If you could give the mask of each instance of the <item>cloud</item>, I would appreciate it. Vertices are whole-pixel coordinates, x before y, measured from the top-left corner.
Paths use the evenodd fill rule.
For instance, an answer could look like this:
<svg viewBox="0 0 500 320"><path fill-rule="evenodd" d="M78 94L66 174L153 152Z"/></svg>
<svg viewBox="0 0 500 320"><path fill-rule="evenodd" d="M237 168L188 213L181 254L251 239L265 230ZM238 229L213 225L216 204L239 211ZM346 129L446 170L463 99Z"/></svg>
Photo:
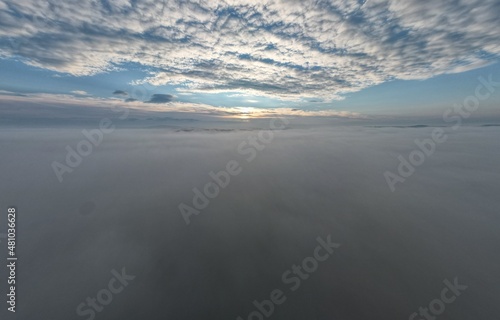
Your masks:
<svg viewBox="0 0 500 320"><path fill-rule="evenodd" d="M102 319L196 319L211 320L249 318L255 300L264 307L275 289L281 289L288 300L274 309L273 320L347 319L352 320L407 319L416 308L438 297L443 278L458 275L459 283L470 287L439 319L498 319L498 279L500 228L498 221L498 191L500 187L498 160L498 129L462 128L453 133L455 140L439 146L432 159L397 190L397 196L391 193L382 173L399 165L397 154L408 155L413 140L431 136L432 128L410 130L331 126L327 128L275 130L271 143L262 143L257 132L235 131L200 131L165 134L165 130L117 130L104 135L102 143L59 183L50 165L54 161L65 163L68 145L75 149L84 137L79 129L3 130L0 142L2 153L2 180L10 182L0 184L0 193L12 203L22 203L18 245L26 254L17 289L23 293L23 307L16 310L16 318L2 315L2 319L87 319L74 314L78 304L107 290L112 269L126 267L127 274L137 277L104 308ZM205 185L215 181L210 173L224 171L228 161L236 161L242 169L241 175L231 176L226 187L186 226L178 207L181 202L191 206L195 187L202 192ZM298 280L282 282L282 274L314 253L317 236L328 236L343 245L303 281L297 273L310 274L302 269L288 278ZM250 164L237 147L243 142L257 153ZM247 143L252 135L264 150L258 150ZM289 289L297 283L301 285L295 292ZM116 288L122 285L118 282L110 284Z"/></svg>
<svg viewBox="0 0 500 320"><path fill-rule="evenodd" d="M138 63L150 68L152 74L144 79L138 79L137 83L150 83L156 85L178 85L182 87L181 92L230 93L243 93L290 100L313 98L328 100L342 98L345 94L395 79L426 79L440 74L467 71L497 60L500 53L500 35L497 31L499 25L500 3L495 0L433 1L412 0L328 1L254 1L250 4L241 0L215 1L185 1L177 0L161 2L151 0L66 3L54 0L41 2L33 0L22 1L6 0L0 10L0 57L20 57L31 65L79 76L114 70L123 62Z"/></svg>
<svg viewBox="0 0 500 320"><path fill-rule="evenodd" d="M166 103L171 102L173 101L175 97L173 95L167 94L153 94L148 102L147 100L146 103Z"/></svg>
<svg viewBox="0 0 500 320"><path fill-rule="evenodd" d="M89 94L85 91L81 90L74 90L76 91L71 91L71 93L78 95L87 95Z"/></svg>
<svg viewBox="0 0 500 320"><path fill-rule="evenodd" d="M29 94L19 95L8 92L0 92L0 111L10 115L14 119L20 117L34 117L42 115L48 110L50 111L48 118L69 116L74 119L85 118L88 113L97 113L100 117L102 110L120 110L125 107L141 115L166 112L187 113L203 116L239 119L243 116L247 118L266 118L282 116L324 117L358 119L365 119L370 116L361 113L342 110L303 110L288 108L260 108L238 107L218 107L200 103L193 103L173 101L173 95L163 94L157 94L152 96L151 100L145 102L129 98L124 101L115 98L109 99L93 97L86 97L57 94ZM71 108L76 109L77 113L71 113Z"/></svg>
<svg viewBox="0 0 500 320"><path fill-rule="evenodd" d="M122 90L116 90L112 93L115 95L128 96L128 93Z"/></svg>

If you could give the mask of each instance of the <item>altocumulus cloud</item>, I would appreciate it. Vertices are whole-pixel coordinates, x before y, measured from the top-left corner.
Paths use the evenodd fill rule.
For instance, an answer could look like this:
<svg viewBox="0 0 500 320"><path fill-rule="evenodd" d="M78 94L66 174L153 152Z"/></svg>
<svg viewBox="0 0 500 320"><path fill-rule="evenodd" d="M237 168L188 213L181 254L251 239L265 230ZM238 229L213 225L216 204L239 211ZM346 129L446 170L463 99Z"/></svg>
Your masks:
<svg viewBox="0 0 500 320"><path fill-rule="evenodd" d="M243 92L286 99L308 98L339 99L345 94L393 79L425 79L439 74L464 71L484 65L497 58L500 52L500 37L499 28L500 3L496 0L450 0L434 1L408 0L404 1L390 0L348 1L333 0L303 1L292 0L274 1L194 1L112 0L99 2L81 1L62 2L55 0L40 1L30 0L23 1L5 0L0 3L0 56L21 58L31 65L79 76L112 70L118 62L136 62L158 71L137 83L148 82L155 85L181 85L183 92Z"/></svg>

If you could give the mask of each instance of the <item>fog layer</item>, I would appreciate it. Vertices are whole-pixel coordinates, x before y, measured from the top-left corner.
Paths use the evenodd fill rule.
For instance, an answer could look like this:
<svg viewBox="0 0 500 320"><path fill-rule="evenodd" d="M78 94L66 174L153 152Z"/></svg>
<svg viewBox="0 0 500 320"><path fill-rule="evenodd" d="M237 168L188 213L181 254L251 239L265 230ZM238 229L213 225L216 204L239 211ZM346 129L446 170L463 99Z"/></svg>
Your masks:
<svg viewBox="0 0 500 320"><path fill-rule="evenodd" d="M76 313L77 306L108 286L112 269L136 276L101 312L96 312L95 319L236 319L240 316L244 319L257 308L251 302L267 300L274 289L281 289L287 300L276 307L270 319L329 320L405 319L439 297L447 279L468 287L439 315L439 319L495 319L500 313L500 257L500 197L500 127L463 127L456 131L447 131L447 141L436 146L436 151L392 192L384 176L386 170L397 174L400 154L406 159L417 147L414 140L430 138L434 128L352 127L278 130L250 162L237 148L259 131L199 132L177 132L159 129L121 129L105 135L101 143L59 182L52 166L54 161L66 165L67 146L74 149L84 137L79 129L0 129L0 202L3 211L0 232L5 233L6 206L17 206L18 304L16 314L7 313L5 301L0 311L1 319L88 319ZM182 203L193 207L194 188L201 190L212 179L209 172L224 170L230 160L236 160L242 169L215 198L186 224L178 206ZM293 291L282 280L282 274L313 254L318 237L328 237L341 246ZM6 242L2 237L0 258L5 262ZM4 266L0 271L3 287L7 270Z"/></svg>

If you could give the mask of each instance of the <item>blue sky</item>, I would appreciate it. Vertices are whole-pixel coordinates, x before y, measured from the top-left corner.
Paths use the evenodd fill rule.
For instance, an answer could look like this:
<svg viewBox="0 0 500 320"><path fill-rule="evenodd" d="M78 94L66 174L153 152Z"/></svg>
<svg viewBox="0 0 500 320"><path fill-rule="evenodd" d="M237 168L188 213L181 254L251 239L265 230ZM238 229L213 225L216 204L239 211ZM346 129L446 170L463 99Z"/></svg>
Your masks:
<svg viewBox="0 0 500 320"><path fill-rule="evenodd" d="M25 94L27 99L35 97L97 101L125 101L135 108L151 108L151 103L160 104L164 110L196 112L197 108L261 110L279 110L292 113L301 110L303 115L349 116L370 115L436 115L452 103L458 103L475 90L479 76L499 78L500 36L498 32L500 9L498 1L397 1L384 0L354 1L256 1L251 4L238 1L186 1L106 0L93 2L25 1L8 1L0 3L0 99L17 94ZM482 108L492 114L498 111L499 94L495 93Z"/></svg>

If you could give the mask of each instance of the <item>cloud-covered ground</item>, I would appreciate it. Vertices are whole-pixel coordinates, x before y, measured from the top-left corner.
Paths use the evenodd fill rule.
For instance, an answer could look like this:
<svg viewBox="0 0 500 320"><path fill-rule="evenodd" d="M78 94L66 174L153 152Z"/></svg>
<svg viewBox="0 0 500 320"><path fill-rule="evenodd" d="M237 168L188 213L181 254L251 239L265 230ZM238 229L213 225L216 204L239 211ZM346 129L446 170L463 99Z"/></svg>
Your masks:
<svg viewBox="0 0 500 320"><path fill-rule="evenodd" d="M95 319L234 319L248 315L254 308L251 301L269 299L270 290L282 288L288 300L277 308L271 319L408 319L411 314L440 296L444 280L458 278L458 282L469 287L444 312L438 319L494 319L499 313L500 280L498 276L500 232L498 192L500 188L498 127L463 127L453 133L412 177L391 193L382 174L398 165L397 154L408 154L414 147L413 139L429 137L433 128L351 126L338 128L292 129L276 131L274 139L250 164L237 151L238 145L257 131L205 133L158 130L118 130L104 137L103 142L60 184L51 168L51 162L64 160L67 145L74 146L82 139L81 129L0 129L1 168L0 203L18 206L19 306L15 317L0 309L1 319L86 319L76 314L76 306L107 286L113 268L137 276ZM194 188L202 188L210 179L209 172L222 170L230 159L240 161L243 170L187 227L178 209L180 202L190 203ZM312 254L318 236L327 237L342 245L293 293L281 281L282 273Z"/></svg>
<svg viewBox="0 0 500 320"><path fill-rule="evenodd" d="M356 91L394 79L426 79L438 74L459 72L483 66L497 59L500 52L500 35L497 31L499 26L500 4L497 0L463 0L423 1L419 0L311 1L188 1L181 0L165 1L140 0L63 1L8 0L0 2L0 55L4 57L16 57L31 65L79 76L94 74L117 69L119 64L134 62L150 68L150 75L136 83L147 82L157 85L181 85L180 92L222 92L233 91L284 99L323 98L327 100L342 98L343 94Z"/></svg>

